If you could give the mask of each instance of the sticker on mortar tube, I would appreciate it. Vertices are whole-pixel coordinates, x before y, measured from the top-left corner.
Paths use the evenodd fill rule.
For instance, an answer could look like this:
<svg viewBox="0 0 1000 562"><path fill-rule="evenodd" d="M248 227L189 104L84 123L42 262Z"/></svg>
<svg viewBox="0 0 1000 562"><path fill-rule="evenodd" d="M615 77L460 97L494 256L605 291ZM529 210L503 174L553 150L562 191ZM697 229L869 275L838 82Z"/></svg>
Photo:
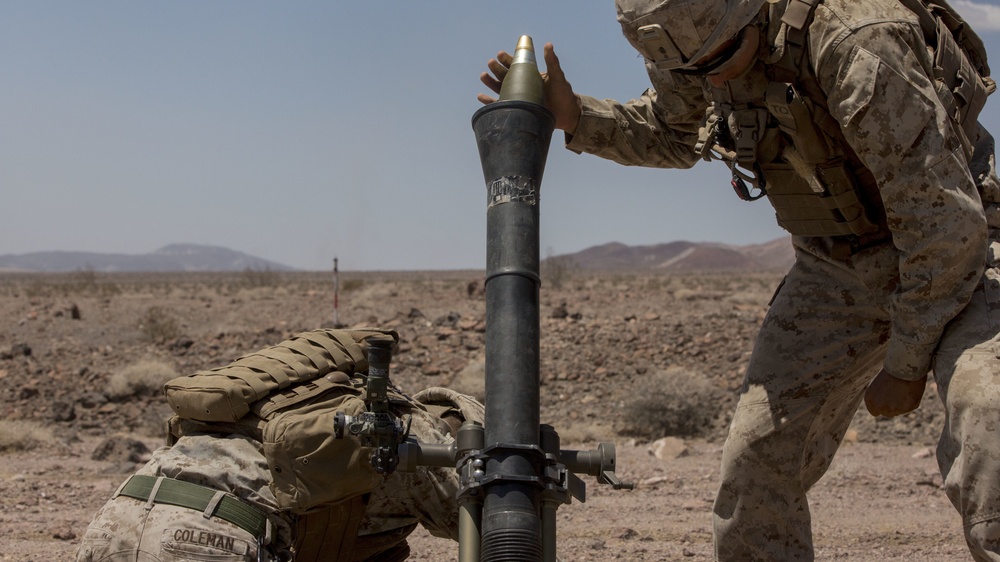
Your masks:
<svg viewBox="0 0 1000 562"><path fill-rule="evenodd" d="M538 202L538 195L533 182L528 178L517 176L507 176L493 180L488 187L488 207L503 203L514 202L518 202L536 206Z"/></svg>

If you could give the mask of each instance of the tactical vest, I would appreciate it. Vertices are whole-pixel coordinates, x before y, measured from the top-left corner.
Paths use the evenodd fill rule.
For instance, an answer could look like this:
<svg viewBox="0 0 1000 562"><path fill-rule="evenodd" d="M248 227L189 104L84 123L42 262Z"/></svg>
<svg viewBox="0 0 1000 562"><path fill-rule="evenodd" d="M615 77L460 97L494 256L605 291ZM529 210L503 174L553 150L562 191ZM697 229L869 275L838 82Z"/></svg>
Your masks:
<svg viewBox="0 0 1000 562"><path fill-rule="evenodd" d="M714 156L726 160L733 173L733 187L743 200L754 200L766 195L774 208L779 226L796 236L842 237L847 254L890 237L876 178L853 151L826 106L826 97L810 68L807 53L807 30L819 0L784 0L771 6L767 39L776 58L756 61L757 68L717 89L706 85L706 96L712 100L696 149L706 160ZM899 0L918 15L933 62L938 96L954 122L968 157L978 134L978 117L987 96L995 90L981 41L943 0Z"/></svg>
<svg viewBox="0 0 1000 562"><path fill-rule="evenodd" d="M371 451L354 438L332 439L336 412L356 416L366 410L364 381L360 375L367 369L368 338L399 340L395 332L378 330L318 330L304 333L220 367L171 380L164 386L167 399L175 414L168 424L171 444L184 435L195 433L240 434L260 442L271 474L270 488L281 510L294 521L294 546L296 562L345 561L353 559L358 528L364 515L368 493L379 485L380 478L367 461ZM399 392L388 392L390 407L398 416L423 406ZM399 536L386 534L387 544L369 544L379 539L370 537L364 547L376 551L404 540L405 532Z"/></svg>

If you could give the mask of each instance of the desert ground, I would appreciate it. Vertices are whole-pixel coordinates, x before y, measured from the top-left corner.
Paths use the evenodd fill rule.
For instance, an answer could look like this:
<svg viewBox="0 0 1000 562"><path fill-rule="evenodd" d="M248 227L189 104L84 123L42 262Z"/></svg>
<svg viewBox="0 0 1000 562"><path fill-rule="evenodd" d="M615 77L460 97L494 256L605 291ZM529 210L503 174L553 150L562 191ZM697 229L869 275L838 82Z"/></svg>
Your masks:
<svg viewBox="0 0 1000 562"><path fill-rule="evenodd" d="M0 273L0 557L0 561L70 561L91 518L117 486L163 442L163 425L170 412L158 389L170 378L221 365L302 331L334 325L332 274L275 272L115 274L80 271L66 274ZM781 274L771 272L694 274L598 273L557 266L544 271L541 298L542 421L557 428L564 448L593 449L599 441L617 444L619 477L637 482L635 491L615 491L586 477L588 498L559 508L559 553L562 561L621 560L711 560L711 511L725 432L759 323ZM932 451L944 417L932 384L920 410L897 420L874 419L861 410L831 470L810 493L818 560L968 561L959 521L943 492ZM390 370L394 384L411 393L428 386L448 386L482 397L485 309L482 272L341 272L337 322L350 327L371 326L396 329L403 338ZM412 560L457 560L457 545L419 531L411 537Z"/></svg>

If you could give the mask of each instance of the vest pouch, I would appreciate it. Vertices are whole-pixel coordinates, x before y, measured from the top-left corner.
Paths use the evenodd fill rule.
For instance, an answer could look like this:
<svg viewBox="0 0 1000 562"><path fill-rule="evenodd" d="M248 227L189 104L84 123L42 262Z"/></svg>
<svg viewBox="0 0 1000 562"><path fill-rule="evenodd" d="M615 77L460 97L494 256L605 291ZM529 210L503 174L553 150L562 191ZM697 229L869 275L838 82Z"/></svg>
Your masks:
<svg viewBox="0 0 1000 562"><path fill-rule="evenodd" d="M816 193L807 181L790 165L780 164L769 164L762 169L768 182L768 198L775 210L778 224L793 235L806 237L825 236L869 235L877 232L879 228L869 218L858 196L858 189L852 174L847 171L842 160L838 159L816 167L817 180L824 186L824 193Z"/></svg>
<svg viewBox="0 0 1000 562"><path fill-rule="evenodd" d="M959 124L964 135L964 143L967 148L967 154L971 153L971 146L976 142L978 135L978 117L986 102L987 96L995 90L995 83L990 79L984 80L976 70L955 39L951 31L943 19L937 19L936 25L937 46L934 50L934 72L938 97L955 122Z"/></svg>
<svg viewBox="0 0 1000 562"><path fill-rule="evenodd" d="M338 412L355 417L366 410L361 390L324 378L306 384L307 390L287 391L253 406L260 413L264 422L262 437L264 455L273 477L270 486L279 506L295 514L302 514L370 492L378 485L380 478L368 461L373 449L361 445L355 437L348 436L338 439L334 437L334 418Z"/></svg>
<svg viewBox="0 0 1000 562"><path fill-rule="evenodd" d="M827 135L823 134L818 123L814 121L813 116L816 112L807 101L803 99L792 83L772 82L767 85L766 102L769 112L777 121L782 132L795 140L795 147L806 162L816 164L829 160L834 153L830 146Z"/></svg>

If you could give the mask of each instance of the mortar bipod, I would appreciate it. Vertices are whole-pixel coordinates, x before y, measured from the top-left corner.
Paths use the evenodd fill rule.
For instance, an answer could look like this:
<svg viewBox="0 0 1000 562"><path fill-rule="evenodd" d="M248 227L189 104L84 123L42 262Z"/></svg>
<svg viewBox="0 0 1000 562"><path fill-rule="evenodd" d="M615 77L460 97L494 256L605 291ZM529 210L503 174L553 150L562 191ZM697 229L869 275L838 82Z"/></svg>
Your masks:
<svg viewBox="0 0 1000 562"><path fill-rule="evenodd" d="M480 562L482 505L485 485L506 477L492 474L490 481L486 480L485 466L491 451L513 448L496 444L485 448L483 426L476 422L467 421L462 425L454 442L450 444L424 444L411 438L400 444L398 470L410 473L420 466L446 467L455 465L460 477L460 488L458 493L459 515L459 562ZM589 451L563 450L559 449L559 436L552 426L542 424L540 428L541 448L530 446L516 446L532 456L543 459L539 477L532 478L532 483L541 488L541 513L543 562L556 562L556 509L563 504L569 504L574 497L582 503L586 501L586 484L577 474L595 476L599 483L611 485L615 490L633 490L634 482L620 480L615 472L616 450L613 443L599 443L597 448Z"/></svg>

